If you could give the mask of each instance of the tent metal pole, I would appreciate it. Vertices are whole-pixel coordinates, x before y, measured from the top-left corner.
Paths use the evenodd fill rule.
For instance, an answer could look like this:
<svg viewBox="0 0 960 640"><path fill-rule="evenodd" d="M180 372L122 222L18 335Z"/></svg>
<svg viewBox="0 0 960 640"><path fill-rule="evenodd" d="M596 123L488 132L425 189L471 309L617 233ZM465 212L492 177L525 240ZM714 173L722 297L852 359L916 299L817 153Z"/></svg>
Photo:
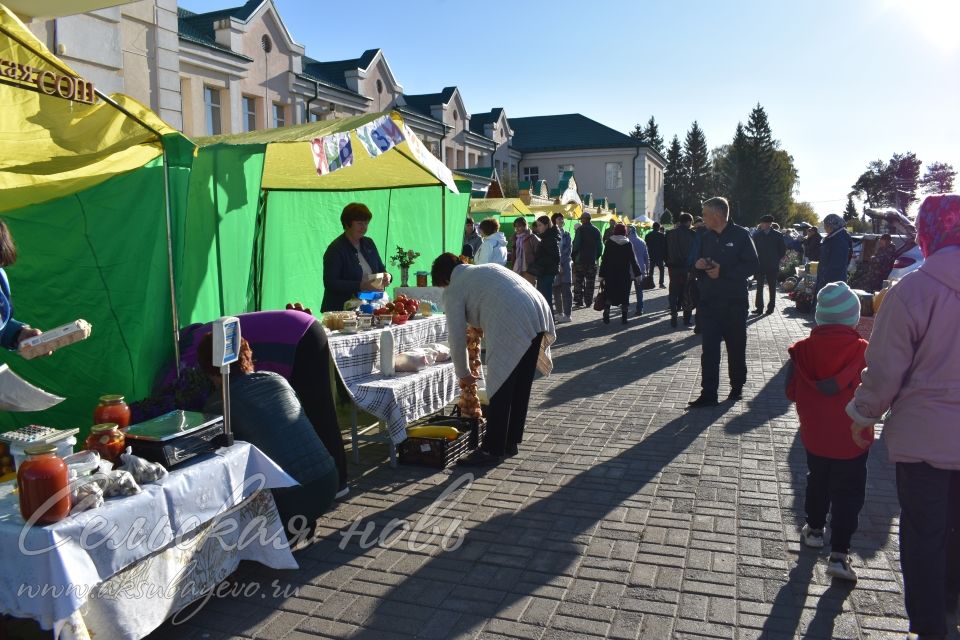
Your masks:
<svg viewBox="0 0 960 640"><path fill-rule="evenodd" d="M443 184L441 186L442 214L442 253L446 253L446 188Z"/></svg>
<svg viewBox="0 0 960 640"><path fill-rule="evenodd" d="M176 296L172 239L172 225L169 171L166 149L164 144L163 149L163 167L164 189L168 271L171 301L172 323L176 373L178 380L181 372L179 336L179 316Z"/></svg>

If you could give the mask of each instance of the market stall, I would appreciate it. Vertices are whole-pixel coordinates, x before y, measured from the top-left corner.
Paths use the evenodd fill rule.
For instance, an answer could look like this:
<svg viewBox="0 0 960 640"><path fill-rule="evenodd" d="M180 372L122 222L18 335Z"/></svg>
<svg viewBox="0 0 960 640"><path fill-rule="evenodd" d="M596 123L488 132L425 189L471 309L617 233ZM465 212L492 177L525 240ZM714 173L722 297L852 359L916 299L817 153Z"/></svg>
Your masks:
<svg viewBox="0 0 960 640"><path fill-rule="evenodd" d="M206 321L221 315L280 308L293 300L318 310L323 296L323 254L330 242L342 232L338 215L349 202L363 202L374 213L366 236L375 242L385 262L398 246L417 251L424 257L412 269L428 269L433 258L444 250L460 250L470 190L456 185L451 172L426 150L397 113L374 114L261 131L201 139L190 180L186 211L174 231L180 325ZM319 168L316 148L331 140L350 146L349 164ZM376 154L367 142L384 128L400 132L390 147Z"/></svg>
<svg viewBox="0 0 960 640"><path fill-rule="evenodd" d="M0 613L37 621L42 628L53 630L55 638L75 639L93 638L134 639L146 636L172 614L201 597L233 572L241 560L253 560L277 569L297 568L269 489L295 485L292 479L251 444L238 443L178 468L157 484L144 485L138 494L108 499L101 507L75 515L46 526L25 526L12 482L0 484L0 543L7 551L0 577Z"/></svg>
<svg viewBox="0 0 960 640"><path fill-rule="evenodd" d="M27 360L3 350L0 359L32 383L68 399L41 414L0 413L0 431L35 421L57 426L89 426L89 415L98 397L106 392L147 395L161 366L176 350L171 276L173 271L169 228L185 189L193 145L139 103L119 94L107 96L53 55L11 12L0 4L0 63L9 73L0 73L0 211L18 245L19 260L7 270L18 316L40 329L50 329L82 317L94 327L90 338L47 359Z"/></svg>

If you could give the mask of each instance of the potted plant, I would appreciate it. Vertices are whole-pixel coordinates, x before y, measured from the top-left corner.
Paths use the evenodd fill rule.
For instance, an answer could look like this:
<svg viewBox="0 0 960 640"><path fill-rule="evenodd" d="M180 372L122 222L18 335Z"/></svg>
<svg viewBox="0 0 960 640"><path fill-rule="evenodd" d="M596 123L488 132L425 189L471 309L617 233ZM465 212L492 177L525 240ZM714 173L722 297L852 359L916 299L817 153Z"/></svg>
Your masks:
<svg viewBox="0 0 960 640"><path fill-rule="evenodd" d="M399 267L401 271L401 287L409 287L409 270L415 261L421 254L411 249L406 250L397 245L395 254L390 257L390 262L394 265Z"/></svg>

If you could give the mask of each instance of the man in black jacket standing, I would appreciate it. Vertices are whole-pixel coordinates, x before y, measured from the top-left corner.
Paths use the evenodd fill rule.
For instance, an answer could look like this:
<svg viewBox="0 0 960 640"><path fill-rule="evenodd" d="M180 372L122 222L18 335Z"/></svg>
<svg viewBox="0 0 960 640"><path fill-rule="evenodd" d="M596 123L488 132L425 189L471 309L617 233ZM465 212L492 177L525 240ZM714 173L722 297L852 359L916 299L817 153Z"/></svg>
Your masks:
<svg viewBox="0 0 960 640"><path fill-rule="evenodd" d="M666 253L666 239L659 222L654 222L652 226L652 231L646 235L645 240L648 250L651 266L651 275L654 268L659 268L659 288L666 288L664 284L664 269Z"/></svg>
<svg viewBox="0 0 960 640"><path fill-rule="evenodd" d="M766 311L767 315L774 313L776 287L778 279L780 262L786 252L786 245L782 234L777 230L771 228L775 218L769 214L761 217L757 230L753 233L753 240L758 256L759 268L756 274L757 289L754 309L753 313L758 315L764 313L764 283L769 288L769 301Z"/></svg>
<svg viewBox="0 0 960 640"><path fill-rule="evenodd" d="M683 299L684 290L687 284L690 272L688 262L696 234L691 228L693 218L691 214L683 212L679 217L679 225L665 234L666 256L665 260L669 275L669 286L668 297L670 308L670 322L672 327L676 327L678 315ZM691 309L684 308L684 324L690 326Z"/></svg>
<svg viewBox="0 0 960 640"><path fill-rule="evenodd" d="M591 222L591 215L585 211L580 218L581 226L576 230L572 245L573 273L574 288L573 295L573 308L584 307L589 307L593 304L595 283L597 272L597 262L600 258L603 250L603 245L600 231Z"/></svg>
<svg viewBox="0 0 960 640"><path fill-rule="evenodd" d="M708 231L702 235L695 264L700 292L700 299L697 313L702 336L701 375L701 395L689 404L691 408L717 406L720 373L721 343L726 343L731 390L727 399L733 402L742 398L742 391L747 378L746 351L746 324L749 306L747 278L756 273L759 265L756 249L749 231L729 221L729 204L723 197L713 197L703 202L703 218Z"/></svg>

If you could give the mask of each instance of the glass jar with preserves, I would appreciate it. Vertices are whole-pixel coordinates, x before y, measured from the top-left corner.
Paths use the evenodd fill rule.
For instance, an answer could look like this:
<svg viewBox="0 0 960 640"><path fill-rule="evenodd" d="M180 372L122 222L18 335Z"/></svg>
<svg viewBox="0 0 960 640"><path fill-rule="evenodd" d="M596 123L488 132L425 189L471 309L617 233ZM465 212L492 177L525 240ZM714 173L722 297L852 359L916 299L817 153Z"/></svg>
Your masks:
<svg viewBox="0 0 960 640"><path fill-rule="evenodd" d="M130 425L131 417L131 412L122 395L104 395L99 398L99 403L94 411L93 417L94 424L111 423L115 423L121 428L125 428Z"/></svg>
<svg viewBox="0 0 960 640"><path fill-rule="evenodd" d="M417 271L416 274L416 279L417 287L423 288L428 286L428 272L424 271Z"/></svg>
<svg viewBox="0 0 960 640"><path fill-rule="evenodd" d="M98 452L102 459L115 463L120 462L120 456L125 450L125 436L119 429L117 423L104 423L94 425L85 441L85 449Z"/></svg>
<svg viewBox="0 0 960 640"><path fill-rule="evenodd" d="M17 480L21 514L26 522L34 518L34 523L42 525L55 523L67 517L71 508L67 465L62 459L56 456L57 447L52 444L37 444L26 447L24 451L28 457L17 468Z"/></svg>

